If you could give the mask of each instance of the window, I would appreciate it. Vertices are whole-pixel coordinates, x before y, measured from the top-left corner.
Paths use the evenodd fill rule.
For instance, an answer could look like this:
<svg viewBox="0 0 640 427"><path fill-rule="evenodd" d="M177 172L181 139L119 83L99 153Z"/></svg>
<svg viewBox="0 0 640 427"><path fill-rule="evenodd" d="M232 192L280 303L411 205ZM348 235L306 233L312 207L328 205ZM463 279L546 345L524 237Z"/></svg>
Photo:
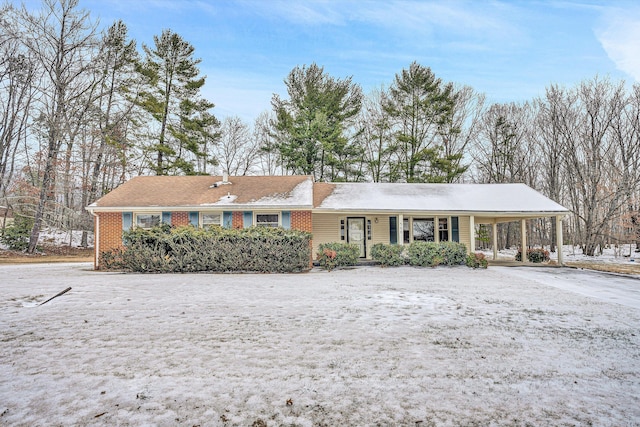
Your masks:
<svg viewBox="0 0 640 427"><path fill-rule="evenodd" d="M448 220L448 218L438 218L438 229L439 241L442 242L449 241Z"/></svg>
<svg viewBox="0 0 640 427"><path fill-rule="evenodd" d="M159 225L161 221L161 213L152 213L150 214L136 214L136 226L144 229L148 229L153 227Z"/></svg>
<svg viewBox="0 0 640 427"><path fill-rule="evenodd" d="M203 228L207 228L213 226L220 226L221 224L221 214L219 213L201 213L201 225Z"/></svg>
<svg viewBox="0 0 640 427"><path fill-rule="evenodd" d="M390 243L393 244L397 244L397 217L393 216L389 218L389 223Z"/></svg>
<svg viewBox="0 0 640 427"><path fill-rule="evenodd" d="M264 227L272 227L274 228L279 226L279 214L256 214L256 225Z"/></svg>
<svg viewBox="0 0 640 427"><path fill-rule="evenodd" d="M424 219L413 219L413 241L425 241L434 242L434 218L426 218Z"/></svg>
<svg viewBox="0 0 640 427"><path fill-rule="evenodd" d="M410 243L410 234L409 219L404 217L403 222L403 241L406 245Z"/></svg>
<svg viewBox="0 0 640 427"><path fill-rule="evenodd" d="M459 218L457 217L451 217L451 233L452 241L457 242L459 242Z"/></svg>

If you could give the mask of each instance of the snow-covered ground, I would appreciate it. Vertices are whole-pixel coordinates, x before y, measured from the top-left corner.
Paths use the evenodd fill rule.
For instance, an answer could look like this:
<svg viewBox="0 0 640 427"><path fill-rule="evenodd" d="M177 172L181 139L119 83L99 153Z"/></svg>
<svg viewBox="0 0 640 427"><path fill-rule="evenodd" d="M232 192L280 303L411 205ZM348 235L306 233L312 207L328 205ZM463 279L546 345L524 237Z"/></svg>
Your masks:
<svg viewBox="0 0 640 427"><path fill-rule="evenodd" d="M583 254L580 246L564 245L563 248L564 262L568 262L585 261L599 263L610 263L621 264L636 263L640 264L640 252L635 252L635 245L626 244L618 246L610 246L603 248L602 253L598 253L594 256L588 256ZM519 248L511 248L498 251L498 260L514 260ZM488 260L493 260L493 253L492 249L476 251L484 253ZM556 261L557 259L557 252L550 252L550 259ZM549 246L544 248L549 250Z"/></svg>
<svg viewBox="0 0 640 427"><path fill-rule="evenodd" d="M494 267L484 270L439 267L434 269L361 267L329 273L317 270L304 274L141 275L94 272L89 264L0 265L0 425L240 426L385 425L423 426L438 425L565 425L640 426L640 280L580 270ZM42 306L35 305L69 286L72 290Z"/></svg>
<svg viewBox="0 0 640 427"><path fill-rule="evenodd" d="M62 246L81 247L82 241L82 231L78 230L71 231L52 228L46 228L41 231L38 241L40 245L44 244L58 246ZM93 247L94 243L94 232L89 232L87 236L87 241L88 247ZM0 242L0 250L7 250L8 246Z"/></svg>
<svg viewBox="0 0 640 427"><path fill-rule="evenodd" d="M81 245L82 231L76 230L72 231L50 228L46 228L41 231L39 238L39 242L60 246L67 246L80 247ZM89 247L93 247L94 243L94 232L89 232L87 238Z"/></svg>

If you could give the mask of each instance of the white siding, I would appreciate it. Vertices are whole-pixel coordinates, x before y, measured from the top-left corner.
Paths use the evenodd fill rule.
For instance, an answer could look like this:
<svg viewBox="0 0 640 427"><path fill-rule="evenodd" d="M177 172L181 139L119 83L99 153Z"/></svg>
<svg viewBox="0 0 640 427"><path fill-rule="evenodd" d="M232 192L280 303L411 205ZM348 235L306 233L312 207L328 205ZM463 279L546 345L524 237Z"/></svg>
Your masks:
<svg viewBox="0 0 640 427"><path fill-rule="evenodd" d="M470 253L473 249L470 246L470 216L459 216L459 241L465 245Z"/></svg>
<svg viewBox="0 0 640 427"><path fill-rule="evenodd" d="M338 242L347 242L340 239L340 219L345 220L345 227L347 215L341 214L312 214L313 230L313 258L316 259L319 245L323 243ZM371 247L377 243L389 243L389 216L370 216L354 214L350 214L349 217L365 217L365 227L368 219L371 221L371 240L366 239L367 258L370 258ZM378 219L377 223L374 221Z"/></svg>
<svg viewBox="0 0 640 427"><path fill-rule="evenodd" d="M323 243L340 242L340 218L343 216L336 214L312 214L312 220L313 228L312 232L313 236L313 259L317 259L318 246Z"/></svg>

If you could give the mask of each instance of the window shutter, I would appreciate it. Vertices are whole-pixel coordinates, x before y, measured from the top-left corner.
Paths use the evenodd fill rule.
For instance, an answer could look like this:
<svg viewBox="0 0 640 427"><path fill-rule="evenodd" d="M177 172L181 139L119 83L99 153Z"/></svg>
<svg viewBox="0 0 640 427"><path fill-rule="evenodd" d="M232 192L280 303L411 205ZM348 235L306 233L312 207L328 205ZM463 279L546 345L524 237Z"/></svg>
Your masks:
<svg viewBox="0 0 640 427"><path fill-rule="evenodd" d="M451 240L454 242L459 242L459 224L458 217L453 217L452 215L451 220Z"/></svg>
<svg viewBox="0 0 640 427"><path fill-rule="evenodd" d="M171 212L162 212L162 220L161 222L166 224L171 225L171 216L172 216Z"/></svg>
<svg viewBox="0 0 640 427"><path fill-rule="evenodd" d="M389 217L389 238L390 244L397 244L397 217L393 216L394 217Z"/></svg>
<svg viewBox="0 0 640 427"><path fill-rule="evenodd" d="M282 211L281 216L281 224L282 228L286 229L290 229L291 227L291 212L289 211Z"/></svg>
<svg viewBox="0 0 640 427"><path fill-rule="evenodd" d="M191 225L197 228L199 225L199 212L189 212L189 221Z"/></svg>
<svg viewBox="0 0 640 427"><path fill-rule="evenodd" d="M229 229L233 227L233 213L231 212L223 212L223 227L225 228L229 228Z"/></svg>
<svg viewBox="0 0 640 427"><path fill-rule="evenodd" d="M123 212L122 215L122 227L123 231L128 231L131 229L132 225L132 216L133 216L132 212Z"/></svg>
<svg viewBox="0 0 640 427"><path fill-rule="evenodd" d="M243 227L246 228L250 227L252 226L253 218L253 212L251 211L246 211L244 212L243 213Z"/></svg>

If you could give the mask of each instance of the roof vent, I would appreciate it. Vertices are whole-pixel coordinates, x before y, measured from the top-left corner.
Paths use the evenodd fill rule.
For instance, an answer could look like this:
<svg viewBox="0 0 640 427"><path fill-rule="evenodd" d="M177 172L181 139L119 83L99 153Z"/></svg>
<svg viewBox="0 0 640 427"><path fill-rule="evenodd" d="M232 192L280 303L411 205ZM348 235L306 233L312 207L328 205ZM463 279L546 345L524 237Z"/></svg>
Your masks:
<svg viewBox="0 0 640 427"><path fill-rule="evenodd" d="M218 181L211 185L209 188L216 188L222 185L228 185L232 184L229 180L229 176L227 171L225 171L223 172L222 181Z"/></svg>

